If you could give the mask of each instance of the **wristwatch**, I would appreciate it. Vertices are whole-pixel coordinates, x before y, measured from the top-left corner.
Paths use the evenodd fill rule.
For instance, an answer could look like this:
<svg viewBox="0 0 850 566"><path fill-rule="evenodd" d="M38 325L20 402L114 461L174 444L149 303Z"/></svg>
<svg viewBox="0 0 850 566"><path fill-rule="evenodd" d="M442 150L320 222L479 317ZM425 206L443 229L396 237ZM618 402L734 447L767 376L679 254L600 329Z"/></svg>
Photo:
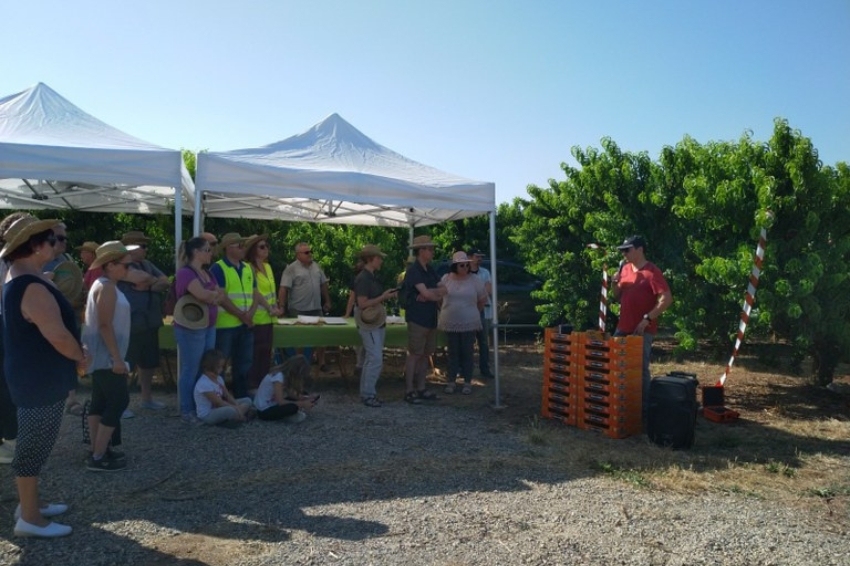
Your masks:
<svg viewBox="0 0 850 566"><path fill-rule="evenodd" d="M643 315L643 319L647 321L651 321L652 320L649 315L648 313Z"/></svg>

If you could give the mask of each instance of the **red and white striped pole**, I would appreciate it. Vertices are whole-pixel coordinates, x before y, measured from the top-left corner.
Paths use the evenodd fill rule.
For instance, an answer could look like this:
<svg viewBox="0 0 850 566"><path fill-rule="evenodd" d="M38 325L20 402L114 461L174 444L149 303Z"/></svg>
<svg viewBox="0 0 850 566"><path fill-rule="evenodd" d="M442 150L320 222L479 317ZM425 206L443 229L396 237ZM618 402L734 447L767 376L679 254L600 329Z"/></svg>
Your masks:
<svg viewBox="0 0 850 566"><path fill-rule="evenodd" d="M740 321L733 352L723 374L719 379L717 383L718 386L723 386L731 370L732 366L740 348L755 300L755 296L763 263L765 252L766 237L767 233L765 228L762 227L756 253L753 259L754 263L749 279L748 287L745 296Z"/></svg>
<svg viewBox="0 0 850 566"><path fill-rule="evenodd" d="M600 295L599 320L598 325L600 332L604 333L606 326L608 295L609 282L607 268L607 264L603 263L602 272L602 283ZM605 248L599 244L595 243L591 243L586 246L591 249L605 251Z"/></svg>

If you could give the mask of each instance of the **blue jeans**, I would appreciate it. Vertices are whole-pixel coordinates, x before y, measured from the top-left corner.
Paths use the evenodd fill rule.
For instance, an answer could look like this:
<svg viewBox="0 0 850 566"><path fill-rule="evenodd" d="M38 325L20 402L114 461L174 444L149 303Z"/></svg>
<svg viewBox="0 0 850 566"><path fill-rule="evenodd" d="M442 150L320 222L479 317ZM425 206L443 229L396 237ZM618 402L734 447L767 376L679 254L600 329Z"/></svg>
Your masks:
<svg viewBox="0 0 850 566"><path fill-rule="evenodd" d="M214 326L204 329L191 330L175 325L174 332L177 344L179 361L178 394L181 414L191 414L195 409L193 395L195 382L200 372L200 363L203 353L216 347L216 330Z"/></svg>
<svg viewBox="0 0 850 566"><path fill-rule="evenodd" d="M247 375L253 363L253 346L254 338L252 329L245 324L232 328L216 328L216 349L221 351L227 359L231 360L232 394L237 399L247 397Z"/></svg>
<svg viewBox="0 0 850 566"><path fill-rule="evenodd" d="M365 356L360 378L360 393L361 399L366 399L372 397L376 397L376 385L382 371L383 359L383 350L385 339L386 327L370 330L358 329L363 345Z"/></svg>

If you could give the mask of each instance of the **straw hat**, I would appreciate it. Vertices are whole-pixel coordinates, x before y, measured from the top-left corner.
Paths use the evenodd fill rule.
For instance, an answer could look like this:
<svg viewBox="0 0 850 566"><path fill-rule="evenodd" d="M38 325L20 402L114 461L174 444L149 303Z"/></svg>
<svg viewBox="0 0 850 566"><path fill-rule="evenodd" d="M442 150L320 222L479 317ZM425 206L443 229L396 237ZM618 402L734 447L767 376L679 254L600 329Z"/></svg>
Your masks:
<svg viewBox="0 0 850 566"><path fill-rule="evenodd" d="M359 255L359 257L365 261L373 257L378 256L385 258L386 254L382 252L379 246L372 244L366 244L362 249Z"/></svg>
<svg viewBox="0 0 850 566"><path fill-rule="evenodd" d="M5 244L0 253L0 258L5 257L27 242L33 235L41 233L54 227L62 222L57 219L50 219L40 220L30 215L28 215L17 220L10 226L4 235Z"/></svg>
<svg viewBox="0 0 850 566"><path fill-rule="evenodd" d="M199 301L190 293L186 293L176 302L173 315L173 319L175 323L185 328L194 330L207 328L209 324L209 309L208 305Z"/></svg>
<svg viewBox="0 0 850 566"><path fill-rule="evenodd" d="M151 240L141 231L131 231L126 233L122 236L121 243L126 244L147 244Z"/></svg>
<svg viewBox="0 0 850 566"><path fill-rule="evenodd" d="M453 254L452 259L452 264L463 263L469 263L470 260L466 253L462 251L458 251Z"/></svg>
<svg viewBox="0 0 850 566"><path fill-rule="evenodd" d="M80 306L84 291L83 274L77 264L69 260L65 260L56 266L53 270L53 282L57 288L70 303L75 306Z"/></svg>
<svg viewBox="0 0 850 566"><path fill-rule="evenodd" d="M90 241L86 241L81 245L76 247L75 250L82 252L83 251L88 251L96 254L96 251L99 246L98 242Z"/></svg>
<svg viewBox="0 0 850 566"><path fill-rule="evenodd" d="M230 245L240 243L244 243L246 239L237 233L227 233L220 239L219 244L219 249L224 250Z"/></svg>
<svg viewBox="0 0 850 566"><path fill-rule="evenodd" d="M253 235L246 238L244 242L244 248L246 252L259 242L268 240L268 234L261 234L259 235Z"/></svg>
<svg viewBox="0 0 850 566"><path fill-rule="evenodd" d="M381 327L385 325L387 316L385 308L383 304L378 304L362 309L357 309L355 312L355 320L359 328L365 330L373 330Z"/></svg>
<svg viewBox="0 0 850 566"><path fill-rule="evenodd" d="M103 266L104 264L118 260L122 258L128 254L130 250L120 241L108 241L99 246L96 251L96 257L90 266L90 269Z"/></svg>
<svg viewBox="0 0 850 566"><path fill-rule="evenodd" d="M412 250L424 248L436 248L435 244L429 235L421 235L414 238L413 243L408 248Z"/></svg>

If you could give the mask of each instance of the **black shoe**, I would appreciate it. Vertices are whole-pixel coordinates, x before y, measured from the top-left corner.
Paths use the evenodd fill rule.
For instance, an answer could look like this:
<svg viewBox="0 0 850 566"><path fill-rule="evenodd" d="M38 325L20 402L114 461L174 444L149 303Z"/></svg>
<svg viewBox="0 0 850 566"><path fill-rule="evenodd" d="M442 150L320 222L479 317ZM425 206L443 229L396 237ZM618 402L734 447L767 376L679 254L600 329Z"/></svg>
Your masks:
<svg viewBox="0 0 850 566"><path fill-rule="evenodd" d="M111 459L105 456L99 460L94 460L94 458L90 456L87 460L86 466L87 470L97 472L114 472L126 470L126 461L122 460L117 460Z"/></svg>

